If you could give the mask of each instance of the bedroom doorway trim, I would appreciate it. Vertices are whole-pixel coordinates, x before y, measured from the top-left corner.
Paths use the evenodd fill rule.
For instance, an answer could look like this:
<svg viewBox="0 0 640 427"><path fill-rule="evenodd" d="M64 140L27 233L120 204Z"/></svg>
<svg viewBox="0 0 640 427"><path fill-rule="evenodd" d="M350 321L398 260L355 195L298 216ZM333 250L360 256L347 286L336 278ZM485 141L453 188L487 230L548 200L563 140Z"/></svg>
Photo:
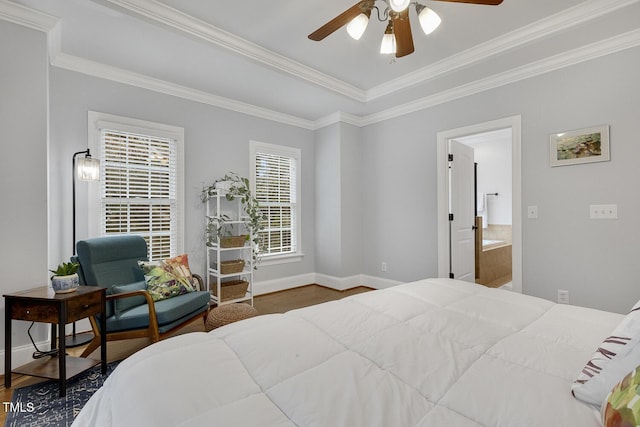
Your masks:
<svg viewBox="0 0 640 427"><path fill-rule="evenodd" d="M512 230L513 234L512 249L512 290L519 293L523 292L522 277L522 208L521 149L521 115L509 117L440 132L437 133L437 195L438 205L437 209L438 229L438 277L449 277L449 227L448 210L449 200L448 165L448 144L449 140L475 134L493 131L507 128L511 128L512 152L512 215L513 219Z"/></svg>

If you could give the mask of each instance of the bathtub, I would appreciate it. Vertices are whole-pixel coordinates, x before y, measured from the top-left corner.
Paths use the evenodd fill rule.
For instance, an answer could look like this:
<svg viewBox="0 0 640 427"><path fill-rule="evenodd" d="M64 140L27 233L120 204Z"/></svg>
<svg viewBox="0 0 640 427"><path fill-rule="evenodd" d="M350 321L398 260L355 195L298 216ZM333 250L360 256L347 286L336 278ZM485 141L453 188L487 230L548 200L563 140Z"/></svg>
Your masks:
<svg viewBox="0 0 640 427"><path fill-rule="evenodd" d="M476 217L476 243L475 247L476 257L476 283L480 283L489 286L499 286L512 280L512 256L511 225L501 225L489 224L486 229L482 227L482 217Z"/></svg>
<svg viewBox="0 0 640 427"><path fill-rule="evenodd" d="M500 240L483 239L482 241L482 245L485 246L501 243L503 242Z"/></svg>
<svg viewBox="0 0 640 427"><path fill-rule="evenodd" d="M512 279L512 246L511 242L501 240L484 239L483 240L483 245L478 257L480 263L477 267L478 276L476 282L488 285L500 285L506 283ZM489 240L489 243L484 243Z"/></svg>

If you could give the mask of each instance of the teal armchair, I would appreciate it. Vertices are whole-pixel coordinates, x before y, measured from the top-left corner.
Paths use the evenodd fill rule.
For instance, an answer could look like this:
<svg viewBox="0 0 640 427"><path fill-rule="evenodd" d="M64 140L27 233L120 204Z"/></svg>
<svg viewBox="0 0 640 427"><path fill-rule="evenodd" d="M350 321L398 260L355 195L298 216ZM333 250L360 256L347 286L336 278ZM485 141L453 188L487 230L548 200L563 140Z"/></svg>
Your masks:
<svg viewBox="0 0 640 427"><path fill-rule="evenodd" d="M199 284L199 290L156 302L146 290L145 277L137 262L147 260L147 244L141 236L123 235L102 237L77 242L77 256L71 259L80 263L80 283L89 286L99 286L107 288L106 331L100 330L99 323L94 317L89 318L95 336L81 356L86 357L99 347L101 334L106 334L106 341L148 337L152 343L163 339L199 317L206 321L210 297L209 291L204 291L201 277L194 275Z"/></svg>

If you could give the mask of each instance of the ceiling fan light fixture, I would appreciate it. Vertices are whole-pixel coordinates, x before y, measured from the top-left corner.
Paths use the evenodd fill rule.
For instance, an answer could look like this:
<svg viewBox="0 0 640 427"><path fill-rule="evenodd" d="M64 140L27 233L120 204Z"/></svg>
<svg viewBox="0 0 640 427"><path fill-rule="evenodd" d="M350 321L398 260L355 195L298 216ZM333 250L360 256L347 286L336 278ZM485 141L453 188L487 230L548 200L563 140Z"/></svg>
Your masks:
<svg viewBox="0 0 640 427"><path fill-rule="evenodd" d="M416 3L416 11L418 15L419 19L420 25L425 35L429 35L438 28L441 22L441 19L437 13L431 9L423 5Z"/></svg>
<svg viewBox="0 0 640 427"><path fill-rule="evenodd" d="M349 35L355 40L359 40L365 31L368 25L369 21L369 14L361 13L352 20L349 23L346 28Z"/></svg>
<svg viewBox="0 0 640 427"><path fill-rule="evenodd" d="M380 47L380 54L396 54L396 44L395 35L393 34L393 30L392 21L389 21L382 40Z"/></svg>
<svg viewBox="0 0 640 427"><path fill-rule="evenodd" d="M360 39L366 30L373 8L377 13L373 16L382 22L388 20L389 24L382 40L380 50L382 54L394 53L397 58L401 58L415 52L411 25L409 17L409 8L414 5L423 32L428 35L437 29L441 23L441 19L436 12L415 0L359 0L355 4L308 35L309 40L320 41L341 28L346 26L349 35L356 40ZM501 4L504 0L433 0L448 2L495 6ZM375 6L377 1L381 6Z"/></svg>
<svg viewBox="0 0 640 427"><path fill-rule="evenodd" d="M410 0L388 0L389 6L393 11L398 12L404 11L408 6L409 8Z"/></svg>

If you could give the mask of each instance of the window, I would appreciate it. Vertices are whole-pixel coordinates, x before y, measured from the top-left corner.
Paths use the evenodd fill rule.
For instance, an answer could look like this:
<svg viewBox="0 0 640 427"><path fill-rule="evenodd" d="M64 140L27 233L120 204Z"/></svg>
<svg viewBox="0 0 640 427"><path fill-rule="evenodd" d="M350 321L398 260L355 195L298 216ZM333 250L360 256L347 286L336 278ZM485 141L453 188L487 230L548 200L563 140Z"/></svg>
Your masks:
<svg viewBox="0 0 640 427"><path fill-rule="evenodd" d="M265 227L260 236L260 250L263 256L263 260L289 258L295 260L301 256L300 245L300 208L298 187L300 179L300 150L286 147L252 141L251 146L252 174L251 180L254 195L259 202L261 210L267 217Z"/></svg>
<svg viewBox="0 0 640 427"><path fill-rule="evenodd" d="M89 217L96 219L90 226L93 235L103 236L108 235L139 234L147 240L149 260L154 260L172 257L182 252L181 183L182 129L146 122L93 113L89 120L93 135L92 141L96 143L95 154L101 161L101 178L98 195L91 197L95 202L94 213Z"/></svg>

